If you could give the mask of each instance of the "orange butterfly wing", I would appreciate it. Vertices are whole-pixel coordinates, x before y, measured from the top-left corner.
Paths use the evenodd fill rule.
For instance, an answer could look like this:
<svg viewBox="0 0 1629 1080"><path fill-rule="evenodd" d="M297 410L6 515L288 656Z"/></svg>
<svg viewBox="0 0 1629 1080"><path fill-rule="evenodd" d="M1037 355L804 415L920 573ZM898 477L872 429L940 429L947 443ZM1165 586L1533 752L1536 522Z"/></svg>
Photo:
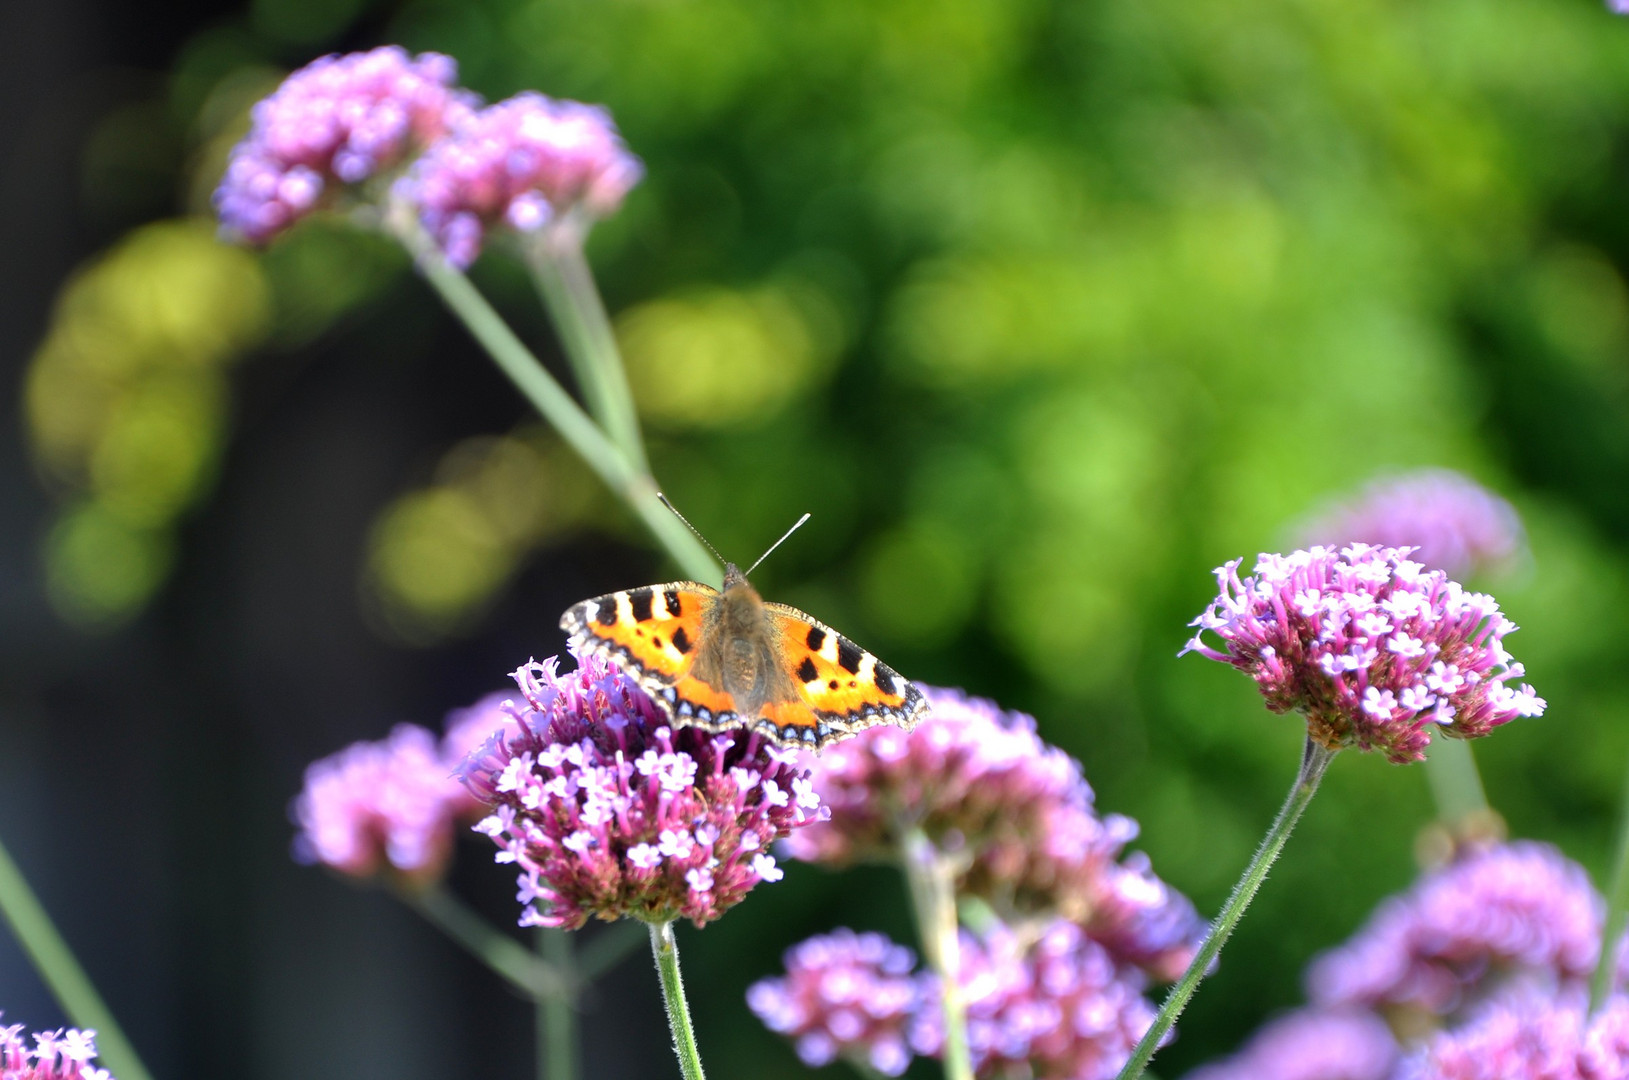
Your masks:
<svg viewBox="0 0 1629 1080"><path fill-rule="evenodd" d="M766 614L779 641L783 663L798 693L798 699L766 707L764 717L777 727L785 741L824 744L880 724L891 723L910 729L928 713L928 704L918 688L868 651L799 610L779 603L765 603Z"/></svg>

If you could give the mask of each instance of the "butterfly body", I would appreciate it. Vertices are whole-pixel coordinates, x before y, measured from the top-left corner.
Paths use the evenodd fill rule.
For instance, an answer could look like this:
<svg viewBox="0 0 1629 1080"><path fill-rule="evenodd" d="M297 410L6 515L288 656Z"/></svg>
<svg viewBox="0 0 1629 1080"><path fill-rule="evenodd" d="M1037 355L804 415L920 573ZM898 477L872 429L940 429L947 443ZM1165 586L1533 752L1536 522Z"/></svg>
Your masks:
<svg viewBox="0 0 1629 1080"><path fill-rule="evenodd" d="M607 656L633 676L675 723L716 730L751 729L779 743L816 748L884 722L910 727L928 710L920 690L866 651L807 615L789 606L765 602L736 566L728 563L722 592L697 582L679 582L614 593L579 603L565 612L560 623L574 646Z"/></svg>

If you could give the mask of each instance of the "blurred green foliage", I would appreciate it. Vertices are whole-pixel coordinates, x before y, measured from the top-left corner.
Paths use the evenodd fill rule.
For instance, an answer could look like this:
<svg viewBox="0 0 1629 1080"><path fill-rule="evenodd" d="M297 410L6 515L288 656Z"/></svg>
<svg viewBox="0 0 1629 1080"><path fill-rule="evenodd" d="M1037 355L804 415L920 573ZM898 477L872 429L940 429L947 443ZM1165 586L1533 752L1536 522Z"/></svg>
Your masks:
<svg viewBox="0 0 1629 1080"><path fill-rule="evenodd" d="M1599 873L1629 746L1629 672L1619 645L1629 627L1629 230L1622 210L1629 114L1629 28L1591 0L1142 0L879 0L408 0L402 4L256 0L239 23L203 31L176 61L170 108L196 144L196 208L268 72L355 35L455 54L467 84L493 99L527 88L607 104L649 173L622 213L598 229L592 252L628 355L661 483L726 556L749 559L805 509L814 521L758 575L767 593L836 624L916 678L967 687L1038 713L1044 734L1083 758L1105 807L1139 817L1157 871L1214 910L1294 774L1298 725L1266 714L1248 683L1218 665L1173 657L1220 561L1278 545L1285 525L1324 497L1389 469L1435 463L1470 471L1514 499L1531 531L1532 568L1497 594L1524 631L1511 642L1551 709L1478 745L1492 799L1519 834L1555 838ZM1167 1073L1232 1046L1268 1009L1295 999L1300 965L1411 876L1414 835L1431 814L1421 771L1344 756L1168 1056ZM445 511L524 458L540 468L536 443L495 431L476 454L381 512L369 572L417 600L423 638L465 626L532 546L559 535L537 514L458 540L481 515ZM306 341L402 276L402 260L362 237L307 227L263 257L282 340ZM54 560L138 579L95 553L117 525L74 502L50 542ZM724 996L699 1009L735 1025L719 1061L792 1061ZM780 930L768 925L730 972L740 985L771 968ZM201 490L197 467L145 505L175 507ZM190 447L216 438L216 411L186 429ZM559 521L626 520L571 504ZM37 423L36 443L55 476L54 439ZM93 477L82 449L69 472Z"/></svg>

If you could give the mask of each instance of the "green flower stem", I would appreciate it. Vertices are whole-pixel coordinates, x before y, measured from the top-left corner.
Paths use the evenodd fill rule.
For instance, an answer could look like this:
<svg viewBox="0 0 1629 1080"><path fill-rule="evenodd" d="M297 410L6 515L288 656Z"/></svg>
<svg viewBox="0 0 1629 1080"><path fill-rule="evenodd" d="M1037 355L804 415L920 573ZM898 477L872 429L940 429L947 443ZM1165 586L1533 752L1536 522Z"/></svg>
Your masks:
<svg viewBox="0 0 1629 1080"><path fill-rule="evenodd" d="M537 1003L538 1065L538 1080L576 1080L579 1075L577 1019L573 1001L565 994L554 993L539 996ZM574 974L573 942L569 931L541 926L537 931L537 950L546 966L555 971Z"/></svg>
<svg viewBox="0 0 1629 1080"><path fill-rule="evenodd" d="M914 827L905 832L903 861L923 950L939 979L945 1030L943 1057L947 1080L974 1080L966 1031L966 1016L959 983L960 957L957 913L953 870L921 829Z"/></svg>
<svg viewBox="0 0 1629 1080"><path fill-rule="evenodd" d="M71 952L4 845L0 843L0 908L25 952L73 1025L95 1031L100 1063L121 1080L150 1080L150 1075L92 983Z"/></svg>
<svg viewBox="0 0 1629 1080"><path fill-rule="evenodd" d="M642 472L650 472L637 415L622 358L599 290L585 257L580 236L570 229L558 238L548 238L529 249L528 258L540 295L560 335L595 419L632 465Z"/></svg>
<svg viewBox="0 0 1629 1080"><path fill-rule="evenodd" d="M541 1002L548 997L570 1001L576 989L571 973L540 959L522 945L492 925L437 884L421 890L402 888L395 890L402 900L526 996Z"/></svg>
<svg viewBox="0 0 1629 1080"><path fill-rule="evenodd" d="M1334 753L1308 738L1299 772L1286 800L1185 973L1172 989L1153 1024L1134 1049L1130 1058L1119 1074L1118 1080L1137 1080L1184 1008L1261 886L1296 823L1311 800Z"/></svg>
<svg viewBox="0 0 1629 1080"><path fill-rule="evenodd" d="M619 496L641 519L686 574L701 581L719 581L720 567L695 535L656 499L657 487L649 473L634 465L607 437L508 326L464 274L445 261L417 226L396 226L394 233L408 248L427 281L527 399L604 482Z"/></svg>
<svg viewBox="0 0 1629 1080"><path fill-rule="evenodd" d="M684 1080L705 1080L692 1027L682 981L672 920L663 922L648 924L651 945L661 982L675 1049Z"/></svg>
<svg viewBox="0 0 1629 1080"><path fill-rule="evenodd" d="M1627 782L1620 810L1613 872L1608 888L1606 918L1602 936L1603 946L1591 981L1590 1010L1592 1014L1602 1006L1611 992L1617 968L1618 951L1617 944L1622 938L1629 909L1629 784Z"/></svg>
<svg viewBox="0 0 1629 1080"><path fill-rule="evenodd" d="M1430 745L1426 763L1426 775L1441 821L1451 828L1476 816L1485 815L1490 809L1469 742L1461 739L1438 737Z"/></svg>

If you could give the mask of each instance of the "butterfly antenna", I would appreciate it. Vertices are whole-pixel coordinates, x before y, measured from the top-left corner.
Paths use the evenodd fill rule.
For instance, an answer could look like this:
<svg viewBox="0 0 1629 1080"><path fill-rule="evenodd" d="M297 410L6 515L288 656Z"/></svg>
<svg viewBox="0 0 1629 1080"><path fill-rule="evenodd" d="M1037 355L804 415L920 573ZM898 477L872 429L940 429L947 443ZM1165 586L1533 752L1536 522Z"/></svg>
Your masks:
<svg viewBox="0 0 1629 1080"><path fill-rule="evenodd" d="M691 523L684 516L663 493L658 492L657 497L665 507L671 511L703 544L714 556L720 564L727 564L728 561L723 558L700 531Z"/></svg>
<svg viewBox="0 0 1629 1080"><path fill-rule="evenodd" d="M811 517L811 513L805 512L794 525L789 528L786 533L759 557L745 573L749 575L779 546Z"/></svg>

